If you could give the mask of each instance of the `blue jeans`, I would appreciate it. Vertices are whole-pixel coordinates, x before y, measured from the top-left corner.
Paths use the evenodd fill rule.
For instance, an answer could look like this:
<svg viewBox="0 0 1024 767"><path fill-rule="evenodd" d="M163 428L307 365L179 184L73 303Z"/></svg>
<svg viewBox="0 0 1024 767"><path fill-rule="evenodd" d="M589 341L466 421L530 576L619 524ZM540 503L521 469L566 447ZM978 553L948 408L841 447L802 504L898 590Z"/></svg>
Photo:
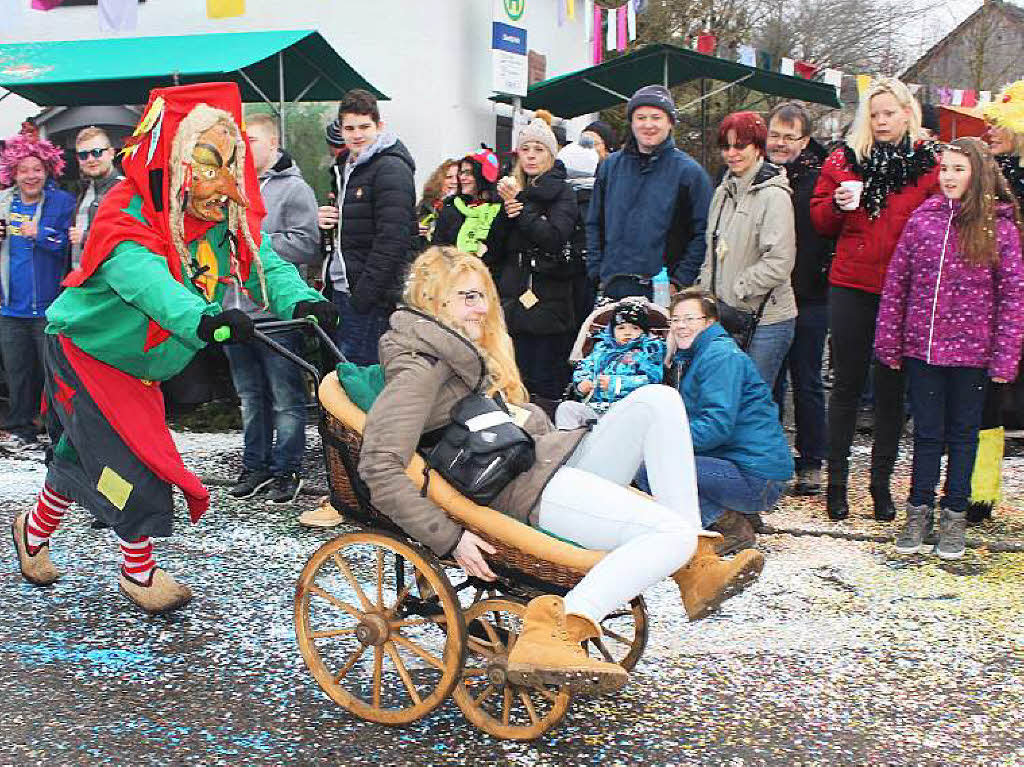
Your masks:
<svg viewBox="0 0 1024 767"><path fill-rule="evenodd" d="M792 343L795 331L796 323L795 318L768 325L758 325L747 351L764 379L769 386L773 386Z"/></svg>
<svg viewBox="0 0 1024 767"><path fill-rule="evenodd" d="M0 351L2 351L4 372L7 379L10 408L5 428L31 441L37 432L32 419L39 414L43 384L43 347L45 335L44 330L47 323L46 318L29 318L0 316Z"/></svg>
<svg viewBox="0 0 1024 767"><path fill-rule="evenodd" d="M743 471L732 461L706 456L695 456L698 498L703 528L707 528L713 524L729 509L746 515L770 510L781 496L786 486L785 482L757 477Z"/></svg>
<svg viewBox="0 0 1024 767"><path fill-rule="evenodd" d="M333 299L339 313L339 323L334 340L348 361L361 366L368 366L379 363L378 348L379 339L389 327L390 310L374 308L367 314L358 313L351 306L349 294L334 292Z"/></svg>
<svg viewBox="0 0 1024 767"><path fill-rule="evenodd" d="M792 382L796 433L795 445L798 454L796 465L798 469L819 468L827 457L828 442L825 397L822 375L823 354L828 327L828 304L823 303L800 304L792 345L775 384L774 395L782 419L787 386L787 372Z"/></svg>
<svg viewBox="0 0 1024 767"><path fill-rule="evenodd" d="M971 490L971 478L976 455L978 436L987 382L987 370L979 368L933 366L916 359L905 358L903 363L910 385L910 404L913 418L914 446L910 505L933 507L940 475L940 463L943 452L948 451L947 473L941 506L958 513L966 511Z"/></svg>
<svg viewBox="0 0 1024 767"><path fill-rule="evenodd" d="M308 394L303 374L298 367L262 344L229 344L224 347L229 361L232 378L242 406L244 446L243 467L249 470L267 470L276 475L294 472L301 474L305 440L306 409ZM301 335L295 331L272 336L283 346L301 357Z"/></svg>

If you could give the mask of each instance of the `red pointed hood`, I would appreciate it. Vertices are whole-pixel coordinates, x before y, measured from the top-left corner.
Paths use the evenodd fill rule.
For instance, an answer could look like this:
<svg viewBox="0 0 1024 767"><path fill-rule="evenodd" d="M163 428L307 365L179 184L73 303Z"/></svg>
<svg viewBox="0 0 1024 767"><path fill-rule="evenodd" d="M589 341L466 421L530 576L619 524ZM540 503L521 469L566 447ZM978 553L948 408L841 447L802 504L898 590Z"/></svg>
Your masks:
<svg viewBox="0 0 1024 767"><path fill-rule="evenodd" d="M134 134L126 143L122 165L126 177L105 196L89 233L80 268L67 276L65 286L80 286L122 241L133 241L166 258L170 270L177 280L182 281L181 264L172 242L172 224L170 220L170 198L180 190L172 190L172 144L182 122L197 105L203 104L228 112L239 128L246 147L243 166L244 192L249 204L244 217L257 249L260 243L260 225L266 212L262 202L255 168L245 131L239 90L235 83L200 83L152 90L142 119ZM257 254L250 252L247 238L237 231L239 277L248 279L249 268ZM185 243L192 242L215 224L184 214ZM144 223L124 211L134 196L141 197Z"/></svg>

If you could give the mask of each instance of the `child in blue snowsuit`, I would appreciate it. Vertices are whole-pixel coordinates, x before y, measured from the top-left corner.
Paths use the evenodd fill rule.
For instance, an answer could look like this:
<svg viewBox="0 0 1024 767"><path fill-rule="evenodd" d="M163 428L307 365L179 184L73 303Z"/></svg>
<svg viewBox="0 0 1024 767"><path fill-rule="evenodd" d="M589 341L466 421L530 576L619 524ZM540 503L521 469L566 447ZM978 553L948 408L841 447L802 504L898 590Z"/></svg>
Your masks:
<svg viewBox="0 0 1024 767"><path fill-rule="evenodd" d="M555 424L558 429L573 429L594 421L609 410L613 404L644 385L662 383L666 346L663 340L649 333L650 325L647 309L642 300L627 300L620 303L607 327L588 356L578 362L573 375L573 388L582 401L569 401L561 403L556 411Z"/></svg>

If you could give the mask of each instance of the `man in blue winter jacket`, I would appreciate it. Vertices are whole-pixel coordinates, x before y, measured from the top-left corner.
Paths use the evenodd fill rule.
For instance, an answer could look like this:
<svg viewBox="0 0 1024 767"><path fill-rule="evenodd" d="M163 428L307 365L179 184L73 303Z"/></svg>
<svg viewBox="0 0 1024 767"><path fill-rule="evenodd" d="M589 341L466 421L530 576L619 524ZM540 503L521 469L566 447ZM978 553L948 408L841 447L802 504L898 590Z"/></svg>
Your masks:
<svg viewBox="0 0 1024 767"><path fill-rule="evenodd" d="M32 420L39 412L42 388L42 352L47 308L56 297L68 268L69 229L75 213L75 198L59 189L53 179L60 174L64 164L61 150L47 141L19 134L6 142L0 156L0 186L13 182L13 186L0 192L0 343L8 385L10 406L5 428L11 434L3 444L6 449L20 450L36 443L36 428Z"/></svg>
<svg viewBox="0 0 1024 767"><path fill-rule="evenodd" d="M694 282L704 259L707 216L713 191L709 177L698 163L675 145L671 134L677 115L670 91L661 85L650 85L639 89L628 101L627 111L631 132L622 150L611 155L603 162L598 172L587 217L587 267L589 276L600 283L605 295L616 299L629 295L645 295L652 299L651 278L666 266L670 276L686 287ZM609 282L614 275L630 276Z"/></svg>

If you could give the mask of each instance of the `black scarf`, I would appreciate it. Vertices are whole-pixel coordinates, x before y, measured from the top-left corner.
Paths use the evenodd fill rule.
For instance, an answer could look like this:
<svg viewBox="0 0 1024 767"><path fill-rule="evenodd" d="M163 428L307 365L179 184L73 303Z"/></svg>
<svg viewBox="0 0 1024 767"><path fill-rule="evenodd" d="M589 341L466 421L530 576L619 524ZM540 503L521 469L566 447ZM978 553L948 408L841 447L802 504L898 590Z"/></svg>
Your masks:
<svg viewBox="0 0 1024 767"><path fill-rule="evenodd" d="M914 183L937 164L934 142L923 142L915 147L908 135L896 144L875 141L868 156L861 164L857 161L855 153L848 145L843 145L846 160L863 181L862 203L870 219L877 219L883 211L889 194L898 192L906 186Z"/></svg>
<svg viewBox="0 0 1024 767"><path fill-rule="evenodd" d="M1020 165L1020 159L1014 153L995 155L995 160L1007 182L1011 191L1017 199L1020 206L1024 207L1024 169Z"/></svg>
<svg viewBox="0 0 1024 767"><path fill-rule="evenodd" d="M819 173L822 167L822 160L817 153L813 152L808 148L806 148L792 161L784 165L790 185L794 190L800 183L800 181L808 175Z"/></svg>

